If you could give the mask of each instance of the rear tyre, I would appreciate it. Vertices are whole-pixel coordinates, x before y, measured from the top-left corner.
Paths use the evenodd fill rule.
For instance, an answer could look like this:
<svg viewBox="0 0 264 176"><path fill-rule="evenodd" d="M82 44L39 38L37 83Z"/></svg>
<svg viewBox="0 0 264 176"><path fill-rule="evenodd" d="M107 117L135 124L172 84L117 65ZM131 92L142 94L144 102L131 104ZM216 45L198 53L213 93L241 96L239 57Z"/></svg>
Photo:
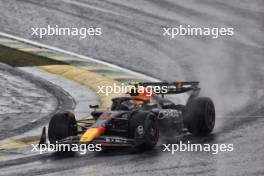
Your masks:
<svg viewBox="0 0 264 176"><path fill-rule="evenodd" d="M158 141L159 137L159 130L156 117L155 116L153 113L145 112L136 112L131 118L129 124L129 136L130 138L134 138L136 141L136 147L140 149L147 150L153 149L156 145Z"/></svg>
<svg viewBox="0 0 264 176"><path fill-rule="evenodd" d="M51 119L49 123L48 132L48 136L50 143L55 144L57 140L58 141L64 138L77 135L77 131L76 120L74 114L70 112L65 112L67 113L59 113L54 115Z"/></svg>
<svg viewBox="0 0 264 176"><path fill-rule="evenodd" d="M197 135L207 134L213 131L215 123L215 109L213 101L209 98L205 97L196 97L198 98L191 99L187 104L185 109L184 118L184 123L190 133Z"/></svg>

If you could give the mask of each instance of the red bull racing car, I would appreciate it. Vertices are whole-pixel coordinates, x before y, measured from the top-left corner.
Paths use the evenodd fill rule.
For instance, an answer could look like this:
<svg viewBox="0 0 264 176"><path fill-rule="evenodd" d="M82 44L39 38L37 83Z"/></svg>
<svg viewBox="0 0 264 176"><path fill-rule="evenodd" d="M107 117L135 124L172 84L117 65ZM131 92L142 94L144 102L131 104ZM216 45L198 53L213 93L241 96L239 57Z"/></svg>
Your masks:
<svg viewBox="0 0 264 176"><path fill-rule="evenodd" d="M98 105L90 106L93 110L91 114L94 119L88 119L76 120L74 114L69 112L57 114L52 117L49 123L48 132L48 138L51 143L88 144L99 144L103 147L132 147L142 149L153 149L157 144L160 135L167 136L173 136L179 134L188 132L197 135L207 134L213 131L215 123L215 109L213 101L209 98L205 97L199 97L200 88L198 86L199 82L140 82L135 85L136 91L138 86L159 86L157 87L167 86L167 90L166 94L172 94L191 93L185 105L174 102L164 97L165 94L153 94L147 97L141 93L135 91L128 97L120 97L112 99L112 106L107 110L98 110ZM44 127L40 143L45 142L45 127Z"/></svg>

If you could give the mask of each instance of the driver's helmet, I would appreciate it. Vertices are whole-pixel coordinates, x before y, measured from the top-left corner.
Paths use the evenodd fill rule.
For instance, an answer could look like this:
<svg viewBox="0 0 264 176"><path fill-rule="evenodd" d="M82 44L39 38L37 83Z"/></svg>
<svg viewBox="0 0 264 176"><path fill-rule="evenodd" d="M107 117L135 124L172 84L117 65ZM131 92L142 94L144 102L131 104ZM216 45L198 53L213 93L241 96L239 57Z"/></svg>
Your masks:
<svg viewBox="0 0 264 176"><path fill-rule="evenodd" d="M139 98L147 100L151 100L157 95L155 93L150 90L150 88L146 88L146 87L142 90L140 90L142 91L135 96L131 96L134 97Z"/></svg>

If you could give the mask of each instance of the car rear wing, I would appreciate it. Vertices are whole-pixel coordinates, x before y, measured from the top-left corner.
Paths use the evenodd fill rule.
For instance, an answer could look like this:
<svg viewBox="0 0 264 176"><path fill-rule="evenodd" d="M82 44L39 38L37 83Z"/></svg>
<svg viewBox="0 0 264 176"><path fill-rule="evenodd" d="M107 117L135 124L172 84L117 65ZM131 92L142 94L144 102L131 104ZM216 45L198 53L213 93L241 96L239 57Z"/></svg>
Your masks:
<svg viewBox="0 0 264 176"><path fill-rule="evenodd" d="M176 82L130 82L130 85L134 85L136 87L140 86L147 87L149 86L154 87L158 87L162 88L166 87L167 89L166 93L160 93L163 94L177 94L184 93L190 91L199 92L200 90L199 86L199 82L195 82L193 81L191 82L180 81Z"/></svg>

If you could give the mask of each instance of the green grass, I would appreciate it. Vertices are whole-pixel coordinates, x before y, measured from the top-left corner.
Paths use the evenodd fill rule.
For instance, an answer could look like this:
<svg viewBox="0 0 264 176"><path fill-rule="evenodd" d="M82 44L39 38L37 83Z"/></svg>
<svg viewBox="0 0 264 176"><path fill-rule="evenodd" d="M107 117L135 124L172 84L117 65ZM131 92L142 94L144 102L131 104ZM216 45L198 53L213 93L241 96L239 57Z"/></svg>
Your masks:
<svg viewBox="0 0 264 176"><path fill-rule="evenodd" d="M59 61L53 60L45 57L39 56L25 52L3 46L0 45L0 62L16 67L36 66L53 65L65 65L66 63Z"/></svg>

